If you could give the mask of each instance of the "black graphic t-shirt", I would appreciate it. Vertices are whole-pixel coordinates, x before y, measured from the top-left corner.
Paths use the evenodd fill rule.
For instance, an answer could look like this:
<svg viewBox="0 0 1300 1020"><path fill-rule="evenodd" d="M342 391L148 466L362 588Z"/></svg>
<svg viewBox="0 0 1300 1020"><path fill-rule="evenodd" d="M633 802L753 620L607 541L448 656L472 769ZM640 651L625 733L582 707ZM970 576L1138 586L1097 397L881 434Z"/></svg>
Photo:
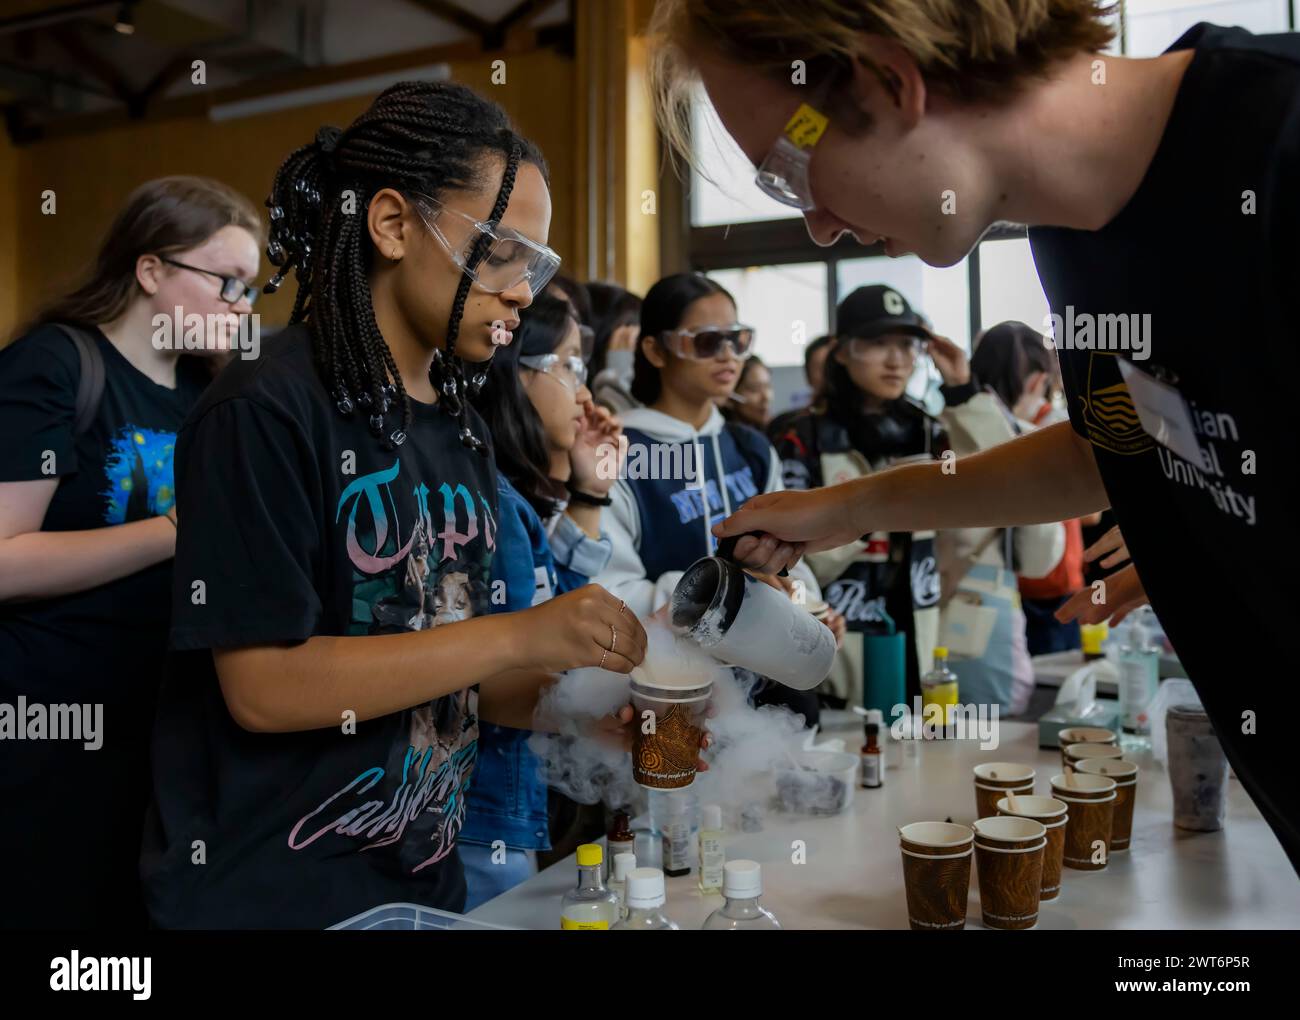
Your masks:
<svg viewBox="0 0 1300 1020"><path fill-rule="evenodd" d="M72 740L0 740L0 785L16 837L0 843L0 872L29 879L15 884L0 917L19 927L129 925L143 918L136 872L141 824L148 796L148 738L166 647L173 565L169 559L111 582L61 596L0 604L0 702L10 706L100 705L99 747L91 750ZM58 479L40 530L48 532L94 530L165 514L174 504L173 453L176 432L211 376L201 360L186 356L177 360L175 389L157 384L134 367L98 329L89 328L104 365L104 388L96 414L85 431L74 435L76 397L81 371L76 346L58 327L44 324L0 350L0 482ZM94 833L94 852L87 851L86 833Z"/></svg>
<svg viewBox="0 0 1300 1020"><path fill-rule="evenodd" d="M1195 48L1155 157L1135 196L1101 231L1031 228L1030 243L1057 326L1060 359L1073 428L1090 441L1116 516L1148 595L1202 699L1239 777L1300 869L1300 818L1283 749L1293 717L1277 693L1289 666L1289 637L1298 615L1293 408L1281 399L1298 379L1296 298L1300 288L1300 36L1255 37L1242 30L1199 25L1174 44L1174 49ZM1170 430L1159 443L1142 423L1145 407L1161 408ZM1097 349L1103 331L1111 349Z"/></svg>
<svg viewBox="0 0 1300 1020"><path fill-rule="evenodd" d="M496 531L496 481L491 459L468 450L458 440L456 422L435 407L416 403L408 440L396 451L383 451L360 412L347 420L337 412L314 367L307 330L295 326L280 334L259 360L234 364L210 390L182 431L178 443L180 536L176 561L171 659L161 698L154 745L155 803L146 833L143 869L152 917L163 927L326 927L382 903L403 901L459 911L466 887L455 847L477 749L477 688L470 688L390 716L305 733L251 733L238 726L225 706L210 649L306 640L317 635L362 636L428 629L488 612L489 572ZM383 684L378 671L358 681Z"/></svg>

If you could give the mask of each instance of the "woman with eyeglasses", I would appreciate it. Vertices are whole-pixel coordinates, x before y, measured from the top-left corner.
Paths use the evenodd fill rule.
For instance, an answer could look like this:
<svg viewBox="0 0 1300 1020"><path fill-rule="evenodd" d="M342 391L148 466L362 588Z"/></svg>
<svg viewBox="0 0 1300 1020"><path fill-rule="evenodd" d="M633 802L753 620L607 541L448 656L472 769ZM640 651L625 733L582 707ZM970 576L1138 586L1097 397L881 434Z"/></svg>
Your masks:
<svg viewBox="0 0 1300 1020"><path fill-rule="evenodd" d="M0 739L0 785L12 827L0 846L0 873L21 877L6 894L0 927L144 927L145 917L138 873L140 834L149 791L148 740L166 646L177 520L172 462L177 430L211 378L208 362L229 348L250 305L264 227L249 200L214 179L172 176L147 182L131 194L104 237L87 280L40 312L34 325L0 353L0 615L0 703L27 706L23 739ZM187 316L199 315L213 330L189 357L175 343ZM57 718L78 723L65 733Z"/></svg>
<svg viewBox="0 0 1300 1020"><path fill-rule="evenodd" d="M734 300L723 287L699 273L680 273L663 278L650 288L643 301L632 395L644 405L620 416L629 445L624 472L610 492L612 503L603 518L614 547L611 560L598 580L643 618L665 606L680 576L696 559L716 553L716 542L709 529L756 494L781 488L779 463L768 439L750 426L725 421L716 404L730 395L739 378L743 360L753 352L754 330L738 321ZM821 597L813 577L803 564L796 564L787 580L804 582L799 596L812 604Z"/></svg>
<svg viewBox="0 0 1300 1020"><path fill-rule="evenodd" d="M772 437L783 463L785 488L799 490L839 484L904 462L937 460L952 446L950 431L965 436L983 432L991 416L1001 426L1000 415L988 396L978 397L965 353L950 340L937 336L899 292L882 284L858 288L840 303L821 396L808 410L782 420ZM847 545L805 555L833 609L845 617L849 631L833 682L838 694L857 701L869 679L868 670L894 660L870 653L872 635L906 634L903 662L907 700L920 693L919 676L930 669L939 631L940 574L935 532L872 532ZM921 354L927 353L942 376L946 407L939 420L931 417L905 395Z"/></svg>
<svg viewBox="0 0 1300 1020"><path fill-rule="evenodd" d="M457 844L476 758L480 720L521 728L530 727L539 691L556 671L591 665L627 674L644 656L645 631L618 599L592 584L516 613L493 613L492 563L503 521L489 431L474 406L494 352L512 341L522 313L555 273L560 259L546 244L551 214L546 165L538 149L512 129L502 109L456 83L405 82L388 87L347 129L324 128L280 165L268 200L273 288L295 271L299 286L290 325L256 362L238 361L225 371L191 416L178 441L180 515L171 664L162 692L154 752L155 795L142 863L152 918L160 927L327 927L383 903L405 902L459 912L467 895Z"/></svg>
<svg viewBox="0 0 1300 1020"><path fill-rule="evenodd" d="M595 407L586 384L582 328L565 299L542 293L523 314L512 344L496 352L478 406L492 434L500 507L491 578L499 597L493 600L493 612L516 612L587 584L607 564L612 546L600 528L600 514L617 471L598 471L598 457L618 448L620 426L606 410ZM468 797L469 809L459 842L468 887L467 910L494 897L536 873L538 852L550 850L547 786L537 756L527 744L532 729L480 723L478 763Z"/></svg>

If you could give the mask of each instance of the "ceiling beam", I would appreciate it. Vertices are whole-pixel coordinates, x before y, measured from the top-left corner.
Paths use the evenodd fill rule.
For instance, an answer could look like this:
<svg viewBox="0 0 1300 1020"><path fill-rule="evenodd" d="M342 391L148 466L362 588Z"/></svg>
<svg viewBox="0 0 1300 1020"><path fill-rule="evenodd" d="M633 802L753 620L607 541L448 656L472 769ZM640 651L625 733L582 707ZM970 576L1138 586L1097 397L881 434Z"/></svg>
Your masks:
<svg viewBox="0 0 1300 1020"><path fill-rule="evenodd" d="M72 20L79 19L99 9L120 5L123 0L82 0L50 9L30 11L26 13L0 18L0 35L28 29L40 28Z"/></svg>
<svg viewBox="0 0 1300 1020"><path fill-rule="evenodd" d="M205 116L210 107L253 98L376 75L404 68L481 59L484 52L477 39L387 55L341 65L319 67L260 79L218 90L205 89L192 96L177 96L154 102L141 118L149 121L188 116ZM124 125L131 119L123 110L65 117L25 132L22 142L45 138L87 134ZM530 52L538 47L530 32L527 37L513 38L506 53Z"/></svg>
<svg viewBox="0 0 1300 1020"><path fill-rule="evenodd" d="M493 23L481 18L450 0L407 0L408 3L420 8L426 12L452 24L482 40L494 29Z"/></svg>
<svg viewBox="0 0 1300 1020"><path fill-rule="evenodd" d="M53 39L69 56L109 89L112 94L129 105L135 96L134 90L117 66L90 45L70 26L65 25L54 29L50 34Z"/></svg>

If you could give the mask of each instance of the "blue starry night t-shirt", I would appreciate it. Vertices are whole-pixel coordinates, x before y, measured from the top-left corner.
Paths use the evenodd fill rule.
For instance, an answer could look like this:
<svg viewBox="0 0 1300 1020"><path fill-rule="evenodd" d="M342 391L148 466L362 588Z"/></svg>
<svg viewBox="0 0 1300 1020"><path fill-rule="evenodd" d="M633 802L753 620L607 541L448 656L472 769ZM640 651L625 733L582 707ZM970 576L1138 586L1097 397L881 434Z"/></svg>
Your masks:
<svg viewBox="0 0 1300 1020"><path fill-rule="evenodd" d="M435 406L414 402L406 443L388 451L371 435L364 414L342 417L317 373L307 328L291 326L264 348L261 359L233 364L207 392L177 440L179 533L175 572L172 653L160 699L153 749L155 799L146 828L142 868L151 918L162 927L324 928L383 903L401 901L460 911L466 898L463 871L455 850L477 751L477 687L466 688L388 716L304 732L248 732L230 716L213 665L211 649L263 644L295 644L322 635L360 638L452 625L490 611L490 566L498 526L494 461L462 446L458 422ZM351 681L382 686L386 678L378 666ZM474 414L476 435L488 430Z"/></svg>
<svg viewBox="0 0 1300 1020"><path fill-rule="evenodd" d="M104 364L105 384L98 411L86 432L74 435L75 402L80 374L79 356L71 340L57 326L44 324L0 351L0 481L59 480L40 529L44 531L83 531L142 520L168 512L174 503L173 452L177 431L211 377L207 367L195 357L179 358L175 389L159 385L137 370L97 328L85 330L95 339ZM29 700L112 702L137 695L151 698L160 674L170 613L171 561L166 561L101 586L59 597L0 605L0 694L25 694Z"/></svg>

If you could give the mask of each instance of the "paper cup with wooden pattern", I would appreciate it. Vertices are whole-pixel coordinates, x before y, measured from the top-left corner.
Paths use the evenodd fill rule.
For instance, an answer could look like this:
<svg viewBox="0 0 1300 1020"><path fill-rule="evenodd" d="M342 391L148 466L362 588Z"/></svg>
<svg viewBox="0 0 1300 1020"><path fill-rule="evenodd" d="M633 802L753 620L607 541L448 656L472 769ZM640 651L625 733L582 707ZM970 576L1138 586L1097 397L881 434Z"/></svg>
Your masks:
<svg viewBox="0 0 1300 1020"><path fill-rule="evenodd" d="M711 684L689 688L657 687L633 680L630 685L630 699L634 708L632 760L634 781L642 787L660 790L682 789L694 783L701 741L705 728Z"/></svg>
<svg viewBox="0 0 1300 1020"><path fill-rule="evenodd" d="M1046 844L1043 855L1042 882L1040 888L1040 901L1054 900L1060 893L1065 832L1068 821L1068 805L1054 797L1040 796L1016 796L1014 811L1008 798L999 799L997 806L999 815L1025 817L1036 821L1044 826L1046 833Z"/></svg>
<svg viewBox="0 0 1300 1020"><path fill-rule="evenodd" d="M1036 772L1030 765L1003 762L992 762L979 764L973 768L977 818L993 817L997 814L996 804L1009 790L1017 795L1032 795Z"/></svg>
<svg viewBox="0 0 1300 1020"><path fill-rule="evenodd" d="M1068 727L1061 730L1058 735L1058 740L1062 755L1062 768L1067 764L1064 752L1066 747L1075 743L1093 743L1111 745L1118 745L1118 735L1110 729L1098 727Z"/></svg>
<svg viewBox="0 0 1300 1020"><path fill-rule="evenodd" d="M965 925L969 892L971 859L973 852L974 831L965 825L941 822L917 822L899 828L909 925L912 930L962 930Z"/></svg>
<svg viewBox="0 0 1300 1020"><path fill-rule="evenodd" d="M1034 819L1015 816L997 816L974 821L974 854L978 873L982 919L987 928L1012 930L1032 928L1037 924L1046 836L1046 827Z"/></svg>
<svg viewBox="0 0 1300 1020"><path fill-rule="evenodd" d="M1110 845L1110 851L1126 851L1130 845L1139 767L1131 762L1114 759L1094 759L1080 762L1078 768L1080 773L1105 776L1113 779L1117 784Z"/></svg>
<svg viewBox="0 0 1300 1020"><path fill-rule="evenodd" d="M1062 857L1064 866L1078 870L1103 870L1106 866L1109 856L1117 783L1109 777L1084 773L1075 773L1071 776L1059 775L1051 778L1052 797L1065 802L1069 809Z"/></svg>
<svg viewBox="0 0 1300 1020"><path fill-rule="evenodd" d="M1123 757L1124 751L1120 746L1090 743L1074 743L1063 748L1064 765L1078 770L1079 764L1083 761L1098 760L1119 759Z"/></svg>

